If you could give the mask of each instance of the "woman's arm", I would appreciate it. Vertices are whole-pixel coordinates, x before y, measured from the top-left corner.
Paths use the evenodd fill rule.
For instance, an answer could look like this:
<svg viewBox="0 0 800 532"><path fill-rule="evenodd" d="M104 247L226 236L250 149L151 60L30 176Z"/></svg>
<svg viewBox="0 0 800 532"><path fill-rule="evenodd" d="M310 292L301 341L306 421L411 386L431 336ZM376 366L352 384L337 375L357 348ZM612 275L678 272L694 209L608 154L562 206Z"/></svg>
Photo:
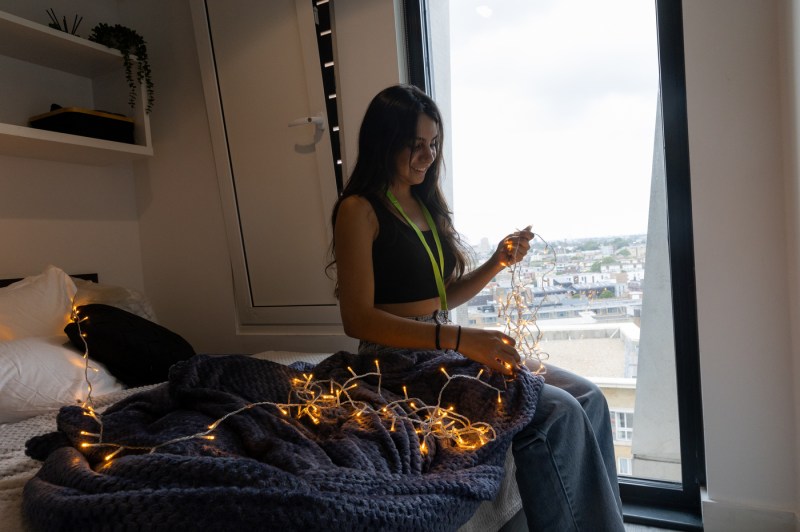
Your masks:
<svg viewBox="0 0 800 532"><path fill-rule="evenodd" d="M351 337L381 344L405 348L435 349L436 324L419 322L391 314L374 306L374 281L372 257L372 246L379 227L373 208L366 199L358 196L350 196L342 201L338 210L334 234L340 310L345 333ZM459 350L462 354L495 370L507 374L511 374L521 360L513 345L513 340L499 331L463 328L461 335ZM456 325L442 325L440 332L440 347L445 348L455 348L458 329Z"/></svg>
<svg viewBox="0 0 800 532"><path fill-rule="evenodd" d="M525 229L514 233L502 239L492 256L478 268L465 274L460 278L449 283L447 287L447 295L449 307L454 308L469 301L477 294L500 272L506 267L518 262L524 258L530 248L530 241L534 236L529 227Z"/></svg>

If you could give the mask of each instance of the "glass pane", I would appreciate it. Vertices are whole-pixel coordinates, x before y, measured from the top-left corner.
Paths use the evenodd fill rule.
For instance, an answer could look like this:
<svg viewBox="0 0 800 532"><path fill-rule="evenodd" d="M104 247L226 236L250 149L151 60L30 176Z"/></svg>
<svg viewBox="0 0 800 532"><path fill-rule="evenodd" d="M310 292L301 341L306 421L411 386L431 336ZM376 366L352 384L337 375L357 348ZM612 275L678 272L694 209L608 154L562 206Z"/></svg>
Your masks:
<svg viewBox="0 0 800 532"><path fill-rule="evenodd" d="M595 381L605 393L611 409L619 474L680 482L680 457L659 91L655 4L638 0L459 0L428 3L434 96L442 108L448 134L445 186L454 211L455 225L481 259L487 258L505 235L530 224L537 235L534 250L515 273L514 286L509 271L500 274L479 296L456 310L456 321L473 326L504 328L508 315L502 308L510 292L525 294L530 333L548 363L563 367Z"/></svg>

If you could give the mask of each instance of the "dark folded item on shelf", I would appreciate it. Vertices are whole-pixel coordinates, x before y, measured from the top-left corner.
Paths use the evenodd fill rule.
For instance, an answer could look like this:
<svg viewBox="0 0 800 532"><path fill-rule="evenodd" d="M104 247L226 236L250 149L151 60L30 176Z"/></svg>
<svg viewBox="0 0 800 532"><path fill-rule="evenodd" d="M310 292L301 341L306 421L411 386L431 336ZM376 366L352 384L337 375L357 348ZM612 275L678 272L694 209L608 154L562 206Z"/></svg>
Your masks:
<svg viewBox="0 0 800 532"><path fill-rule="evenodd" d="M125 116L97 110L92 110L75 107L56 108L50 112L29 118L30 126L35 128L120 142L134 144L134 120Z"/></svg>

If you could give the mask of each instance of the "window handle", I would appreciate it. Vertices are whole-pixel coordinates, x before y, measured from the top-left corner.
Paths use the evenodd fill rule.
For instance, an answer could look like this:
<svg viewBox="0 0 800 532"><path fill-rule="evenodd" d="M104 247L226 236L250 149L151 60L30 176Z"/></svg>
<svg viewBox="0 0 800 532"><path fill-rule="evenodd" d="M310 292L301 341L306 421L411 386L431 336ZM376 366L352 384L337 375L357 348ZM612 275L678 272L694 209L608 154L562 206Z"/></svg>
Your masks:
<svg viewBox="0 0 800 532"><path fill-rule="evenodd" d="M310 124L314 124L318 129L323 130L325 129L324 119L321 113L319 115L303 117L293 120L287 126L292 127Z"/></svg>

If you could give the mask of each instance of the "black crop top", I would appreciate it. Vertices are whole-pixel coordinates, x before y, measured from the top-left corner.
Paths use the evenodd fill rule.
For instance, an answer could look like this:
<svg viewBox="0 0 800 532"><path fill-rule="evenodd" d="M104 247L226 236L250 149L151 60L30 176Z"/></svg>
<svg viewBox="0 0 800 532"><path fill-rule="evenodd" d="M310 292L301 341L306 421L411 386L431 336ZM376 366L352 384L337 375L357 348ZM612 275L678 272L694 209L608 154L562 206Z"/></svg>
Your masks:
<svg viewBox="0 0 800 532"><path fill-rule="evenodd" d="M373 243L372 254L374 277L374 303L379 304L404 303L428 299L439 296L429 256L416 233L411 227L391 212L385 203L374 197L367 197L375 211L379 225L378 235ZM445 266L443 278L445 282L455 269L455 257L447 242L441 240ZM432 231L421 231L437 261L439 260Z"/></svg>

